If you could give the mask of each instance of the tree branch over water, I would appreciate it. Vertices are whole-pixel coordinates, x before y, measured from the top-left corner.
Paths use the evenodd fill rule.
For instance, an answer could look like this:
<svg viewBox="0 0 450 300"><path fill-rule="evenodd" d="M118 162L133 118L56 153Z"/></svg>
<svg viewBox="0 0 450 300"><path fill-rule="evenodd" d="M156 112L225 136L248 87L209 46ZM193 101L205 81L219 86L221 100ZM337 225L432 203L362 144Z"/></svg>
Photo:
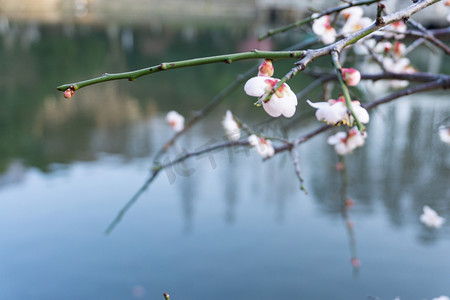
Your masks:
<svg viewBox="0 0 450 300"><path fill-rule="evenodd" d="M429 30L411 18L416 13L441 0L429 0L415 1L408 6L385 16L385 6L378 0L367 0L363 1L346 1L343 5L328 9L289 25L271 30L261 39L311 23L316 37L285 50L279 51L253 51L167 62L133 71L111 74L106 73L99 77L57 86L58 91L63 91L66 98L72 97L77 90L92 85L114 80L126 79L132 81L143 76L168 70L217 63L229 64L236 61L254 59L265 60L260 66L251 68L245 73L240 75L198 112L184 125L184 117L175 112L176 117L183 120L183 127L177 128L175 133L161 148L154 157L152 168L148 178L119 212L104 233L109 234L119 223L127 212L158 176L161 171L182 163L190 158L232 147L254 148L265 160L289 150L295 174L300 183L300 189L306 192L300 166L299 146L316 136L340 125L345 130L328 139L328 143L335 146L336 152L341 156L351 153L354 148L362 146L366 137L366 125L369 121L369 115L366 111L404 96L426 91L445 89L450 88L450 75L418 72L405 55L423 44L433 45L447 55L450 54L450 48L436 36L442 37L450 32L449 28ZM247 95L258 98L257 105L262 107L273 119L282 116L289 118L295 114L299 98L304 97L321 85L337 83L336 88L342 96L332 98L326 97L325 102L312 102L308 100L308 104L317 110L315 114L318 121L324 121L328 123L301 135L295 132L294 137L267 135L251 128L229 111L226 116L227 120L222 121L225 130L238 129L239 137L223 142L215 142L195 151L183 151L173 161L161 160L162 156L175 145L176 141L213 110L245 82L244 90ZM352 88L361 81L381 81L400 89L365 105L354 99ZM357 48L363 45L367 51L364 62L375 62L381 72L362 72L346 66L357 62ZM272 77L274 72L273 61L280 59L296 59L291 68L281 79ZM302 73L315 79L311 84L295 94L289 85L292 78ZM318 59L328 56L329 61L332 68L320 72L307 68ZM360 6L374 6L375 20L362 17L363 11ZM416 40L407 48L400 40L406 36ZM317 48L308 48L321 42L323 44ZM247 136L241 137L239 130L243 130ZM338 18L345 18L343 27ZM415 81L418 85L406 87ZM334 27L342 27L338 33ZM343 29L348 27L353 29L347 31ZM407 28L407 24L415 29ZM352 59L346 60L349 55ZM336 92L331 88L331 93Z"/></svg>

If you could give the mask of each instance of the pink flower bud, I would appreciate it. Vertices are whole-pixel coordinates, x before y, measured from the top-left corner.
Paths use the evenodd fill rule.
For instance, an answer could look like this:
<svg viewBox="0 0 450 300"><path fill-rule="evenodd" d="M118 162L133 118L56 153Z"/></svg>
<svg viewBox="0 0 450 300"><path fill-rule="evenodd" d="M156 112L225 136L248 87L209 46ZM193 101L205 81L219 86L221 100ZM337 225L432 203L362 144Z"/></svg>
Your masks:
<svg viewBox="0 0 450 300"><path fill-rule="evenodd" d="M347 85L351 86L355 86L360 82L361 76L360 72L357 70L353 68L343 68L342 70L342 74L343 78Z"/></svg>
<svg viewBox="0 0 450 300"><path fill-rule="evenodd" d="M259 67L258 77L259 76L269 77L273 76L274 70L274 68L272 64L272 60L268 59L266 59Z"/></svg>
<svg viewBox="0 0 450 300"><path fill-rule="evenodd" d="M65 98L71 98L74 94L75 92L73 88L69 88L65 90L64 95Z"/></svg>
<svg viewBox="0 0 450 300"><path fill-rule="evenodd" d="M163 295L166 300L169 300L170 297L169 294L165 293Z"/></svg>

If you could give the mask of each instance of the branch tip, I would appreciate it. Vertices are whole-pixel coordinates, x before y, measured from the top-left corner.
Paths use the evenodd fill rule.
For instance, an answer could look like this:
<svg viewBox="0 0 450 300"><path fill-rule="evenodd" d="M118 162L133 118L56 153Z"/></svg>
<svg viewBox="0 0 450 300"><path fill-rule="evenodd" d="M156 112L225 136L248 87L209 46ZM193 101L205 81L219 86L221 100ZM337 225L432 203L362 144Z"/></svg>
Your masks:
<svg viewBox="0 0 450 300"><path fill-rule="evenodd" d="M376 25L379 26L385 25L385 23L384 19L382 15L383 12L386 7L383 3L379 3L377 7L377 14L376 21Z"/></svg>

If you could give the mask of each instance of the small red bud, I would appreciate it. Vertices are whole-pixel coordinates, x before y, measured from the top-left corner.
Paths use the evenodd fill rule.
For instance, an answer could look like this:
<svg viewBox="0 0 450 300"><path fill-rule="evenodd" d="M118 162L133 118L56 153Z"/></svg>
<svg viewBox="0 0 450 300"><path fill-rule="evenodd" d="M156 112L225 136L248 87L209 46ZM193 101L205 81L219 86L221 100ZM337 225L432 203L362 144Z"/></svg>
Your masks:
<svg viewBox="0 0 450 300"><path fill-rule="evenodd" d="M264 59L266 60L259 66L259 69L258 76L270 77L273 76L274 70L273 63L272 65L272 60L268 59Z"/></svg>
<svg viewBox="0 0 450 300"><path fill-rule="evenodd" d="M69 88L65 90L64 95L65 98L70 98L74 95L75 91L73 88Z"/></svg>
<svg viewBox="0 0 450 300"><path fill-rule="evenodd" d="M164 296L165 300L169 300L170 296L169 298L169 294L165 293L162 295Z"/></svg>

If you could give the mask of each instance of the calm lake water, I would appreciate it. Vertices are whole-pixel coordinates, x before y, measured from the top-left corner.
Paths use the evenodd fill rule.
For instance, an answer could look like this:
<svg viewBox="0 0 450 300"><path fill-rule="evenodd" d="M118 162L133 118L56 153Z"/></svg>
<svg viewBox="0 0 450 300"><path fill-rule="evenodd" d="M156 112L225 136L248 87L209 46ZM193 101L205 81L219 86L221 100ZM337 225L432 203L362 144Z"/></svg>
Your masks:
<svg viewBox="0 0 450 300"><path fill-rule="evenodd" d="M427 299L450 294L450 223L437 230L425 228L419 220L423 205L429 205L450 221L450 146L441 142L436 131L439 122L449 116L448 94L436 93L407 97L372 111L367 144L346 159L348 177L347 196L354 200L354 206L347 210L347 220L342 213L342 178L335 166L339 158L325 142L330 133L318 136L299 147L301 167L308 195L301 192L289 155L283 154L264 162L254 152L239 148L215 152L212 157L204 156L189 160L182 166L193 174L163 172L130 210L110 235L104 235L104 231L120 210L146 179L155 153L173 133L164 120L167 111L174 109L189 117L255 62L213 65L160 73L132 82L111 82L78 91L73 99L66 100L54 89L57 85L110 72L118 72L180 59L233 52L257 47L247 31L172 30L166 29L67 26L62 29L45 26L11 24L8 32L3 33L0 46L0 248L0 299L162 299L165 291L174 299L395 299ZM224 140L220 121L228 107L252 126L261 125L269 117L239 88L163 157L172 161L183 149L190 151ZM278 120L264 127L276 135L284 124L290 124L289 137L300 136L320 126L301 98L296 121ZM290 84L297 93L305 85L306 77L301 75ZM289 62L276 64L276 74L282 76L289 68ZM263 47L283 48L290 41L280 40ZM351 258L360 260L360 267L352 267ZM368 101L377 98L362 91ZM329 62L318 62L319 66L329 66Z"/></svg>

